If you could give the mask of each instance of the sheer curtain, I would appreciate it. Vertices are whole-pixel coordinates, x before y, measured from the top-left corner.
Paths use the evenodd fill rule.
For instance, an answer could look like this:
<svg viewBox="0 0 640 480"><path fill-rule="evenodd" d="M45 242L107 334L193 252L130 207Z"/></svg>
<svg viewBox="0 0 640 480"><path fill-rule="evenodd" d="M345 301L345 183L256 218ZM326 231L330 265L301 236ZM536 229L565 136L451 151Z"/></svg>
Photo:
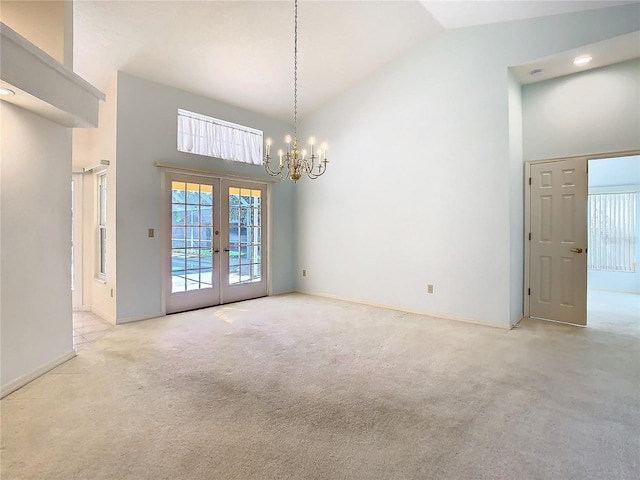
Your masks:
<svg viewBox="0 0 640 480"><path fill-rule="evenodd" d="M589 217L588 262L588 269L624 272L636 272L636 254L635 250L636 238L636 193L614 193L612 194L589 194Z"/></svg>
<svg viewBox="0 0 640 480"><path fill-rule="evenodd" d="M263 135L262 131L195 113L183 110L178 110L178 151L197 154L252 164L262 165L263 161L262 157Z"/></svg>

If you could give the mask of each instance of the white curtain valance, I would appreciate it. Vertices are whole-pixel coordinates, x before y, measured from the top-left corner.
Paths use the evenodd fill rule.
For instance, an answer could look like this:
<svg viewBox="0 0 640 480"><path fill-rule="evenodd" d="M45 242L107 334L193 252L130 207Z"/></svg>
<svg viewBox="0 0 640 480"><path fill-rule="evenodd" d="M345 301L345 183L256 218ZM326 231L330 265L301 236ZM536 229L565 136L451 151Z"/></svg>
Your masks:
<svg viewBox="0 0 640 480"><path fill-rule="evenodd" d="M178 110L178 151L197 154L229 160L253 164L262 165L263 132L258 130L195 113L183 110Z"/></svg>

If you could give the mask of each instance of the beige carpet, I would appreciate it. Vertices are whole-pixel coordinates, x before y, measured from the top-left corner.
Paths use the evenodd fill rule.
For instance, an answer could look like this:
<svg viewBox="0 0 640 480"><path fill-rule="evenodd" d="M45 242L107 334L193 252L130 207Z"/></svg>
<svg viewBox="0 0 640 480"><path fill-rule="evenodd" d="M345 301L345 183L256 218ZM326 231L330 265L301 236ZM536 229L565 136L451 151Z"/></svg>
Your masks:
<svg viewBox="0 0 640 480"><path fill-rule="evenodd" d="M615 332L525 320L513 331L460 323L302 295L294 294L251 301L115 327L72 360L2 400L1 480L30 479L500 479L640 479L640 362L637 324Z"/></svg>

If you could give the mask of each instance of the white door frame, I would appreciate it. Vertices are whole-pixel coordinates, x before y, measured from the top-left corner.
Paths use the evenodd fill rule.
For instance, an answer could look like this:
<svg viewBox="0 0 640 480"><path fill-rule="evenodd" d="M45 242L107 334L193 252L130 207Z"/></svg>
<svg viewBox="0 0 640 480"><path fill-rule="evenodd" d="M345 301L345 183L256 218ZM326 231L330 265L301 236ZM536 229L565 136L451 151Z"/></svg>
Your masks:
<svg viewBox="0 0 640 480"><path fill-rule="evenodd" d="M155 166L161 169L161 214L160 231L161 239L165 239L171 229L170 196L169 182L172 174L184 175L219 180L221 186L224 180L234 181L233 180L264 185L266 196L266 220L265 251L264 273L266 284L266 296L272 295L271 249L273 232L272 226L272 191L274 180L247 176L234 175L207 169L185 167L161 162L156 162ZM170 275L170 264L165 260L167 255L166 246L161 247L162 256L161 269L161 288L162 314L167 315L167 300L168 294L165 281ZM220 303L225 303L221 293Z"/></svg>
<svg viewBox="0 0 640 480"><path fill-rule="evenodd" d="M588 160L592 160L639 155L640 150L633 150L600 154L586 155L582 155L567 157L526 161L525 166L524 189L525 193L524 204L524 223L525 227L524 232L524 289L523 293L524 301L524 318L530 318L530 298L529 294L530 282L530 266L531 256L530 258L531 248L529 238L529 230L531 214L531 197L530 193L531 165L535 164L557 162L572 159L584 159L587 166L587 175L588 173Z"/></svg>
<svg viewBox="0 0 640 480"><path fill-rule="evenodd" d="M73 191L72 199L73 213L72 247L73 251L73 270L72 307L73 311L80 311L85 309L83 298L83 208L82 210L84 196L83 191L83 173L72 173Z"/></svg>

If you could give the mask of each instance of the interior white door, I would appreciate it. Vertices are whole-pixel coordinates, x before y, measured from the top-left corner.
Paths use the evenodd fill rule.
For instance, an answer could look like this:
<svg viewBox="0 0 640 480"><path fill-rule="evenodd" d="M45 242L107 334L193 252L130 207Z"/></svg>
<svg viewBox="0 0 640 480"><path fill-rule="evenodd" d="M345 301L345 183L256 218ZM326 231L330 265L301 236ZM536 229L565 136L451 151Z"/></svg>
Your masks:
<svg viewBox="0 0 640 480"><path fill-rule="evenodd" d="M267 295L266 269L266 184L228 180L223 180L221 206L225 229L222 239L223 248L221 254L221 293L224 303L259 297Z"/></svg>
<svg viewBox="0 0 640 480"><path fill-rule="evenodd" d="M530 277L529 282L530 294L530 316L545 319L581 325L586 325L587 281L587 197L588 193L587 170L587 162L585 158L577 158L550 162L531 164L530 213Z"/></svg>

